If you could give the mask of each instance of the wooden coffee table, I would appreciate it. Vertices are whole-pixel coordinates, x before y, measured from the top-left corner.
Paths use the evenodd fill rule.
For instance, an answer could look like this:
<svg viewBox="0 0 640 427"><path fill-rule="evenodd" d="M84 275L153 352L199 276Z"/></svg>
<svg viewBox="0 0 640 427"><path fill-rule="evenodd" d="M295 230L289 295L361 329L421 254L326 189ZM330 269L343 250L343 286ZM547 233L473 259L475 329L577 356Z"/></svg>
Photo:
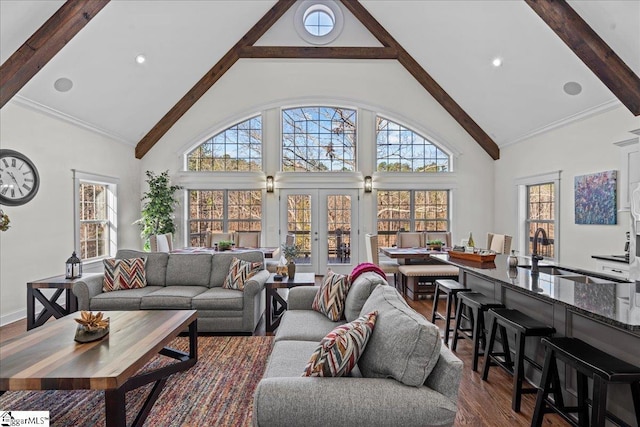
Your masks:
<svg viewBox="0 0 640 427"><path fill-rule="evenodd" d="M297 272L292 280L290 277L284 277L282 281L274 281L275 273L271 273L269 277L265 283L266 301L265 326L266 332L273 332L279 325L281 316L287 308L287 301L278 294L277 289L290 288L298 286L311 286L315 285L315 273L303 273Z"/></svg>
<svg viewBox="0 0 640 427"><path fill-rule="evenodd" d="M154 311L105 311L104 317L110 317L110 333L102 340L81 344L74 341L77 314L72 314L46 324L0 344L0 393L16 390L73 390L80 389L105 390L106 426L126 426L125 393L149 383L155 383L132 426L141 426L159 395L169 376L176 372L188 370L197 360L197 315L195 310L159 310ZM136 375L140 368L158 354L177 359L175 363ZM189 354L165 346L188 326L189 330Z"/></svg>

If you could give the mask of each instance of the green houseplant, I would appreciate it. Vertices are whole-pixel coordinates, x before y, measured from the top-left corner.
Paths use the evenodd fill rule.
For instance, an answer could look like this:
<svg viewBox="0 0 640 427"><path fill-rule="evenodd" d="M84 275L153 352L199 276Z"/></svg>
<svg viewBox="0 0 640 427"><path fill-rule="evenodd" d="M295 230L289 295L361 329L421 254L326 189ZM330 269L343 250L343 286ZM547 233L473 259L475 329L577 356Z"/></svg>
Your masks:
<svg viewBox="0 0 640 427"><path fill-rule="evenodd" d="M218 245L218 249L221 251L225 251L230 250L234 242L229 240L220 240L217 245Z"/></svg>
<svg viewBox="0 0 640 427"><path fill-rule="evenodd" d="M141 213L141 218L135 222L141 227L141 237L145 243L144 246L145 250L150 250L149 238L151 235L168 233L175 233L174 210L178 202L174 195L175 191L180 190L182 186L170 185L169 171L165 171L157 175L150 171L146 171L147 181L149 190L143 194L142 200L144 203Z"/></svg>
<svg viewBox="0 0 640 427"><path fill-rule="evenodd" d="M294 278L296 269L295 260L302 252L301 247L297 245L293 244L293 245L282 244L282 253L288 263L287 265L288 271L288 276L292 279Z"/></svg>
<svg viewBox="0 0 640 427"><path fill-rule="evenodd" d="M429 248L433 250L440 250L444 244L445 243L441 240L439 239L435 239L433 240L429 240L427 244L428 244Z"/></svg>

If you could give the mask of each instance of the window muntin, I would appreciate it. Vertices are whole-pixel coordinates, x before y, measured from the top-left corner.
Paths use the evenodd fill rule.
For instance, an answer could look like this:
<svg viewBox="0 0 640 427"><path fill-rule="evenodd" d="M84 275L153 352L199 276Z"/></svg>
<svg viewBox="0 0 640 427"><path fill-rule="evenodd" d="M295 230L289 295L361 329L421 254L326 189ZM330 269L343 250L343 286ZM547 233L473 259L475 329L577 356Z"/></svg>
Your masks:
<svg viewBox="0 0 640 427"><path fill-rule="evenodd" d="M380 246L391 246L395 243L397 231L449 231L450 215L449 190L377 190L377 231Z"/></svg>
<svg viewBox="0 0 640 427"><path fill-rule="evenodd" d="M304 15L304 27L307 32L313 36L320 37L324 36L333 30L335 23L335 19L332 10L322 5L314 5L307 10Z"/></svg>
<svg viewBox="0 0 640 427"><path fill-rule="evenodd" d="M529 185L526 187L527 191L527 218L525 222L526 234L528 236L527 251L527 255L531 255L533 248L533 239L535 232L538 228L543 228L546 232L550 244L546 246L538 244L538 253L546 258L555 258L555 192L554 183L541 183L543 184Z"/></svg>
<svg viewBox="0 0 640 427"><path fill-rule="evenodd" d="M187 171L260 171L262 167L262 116L257 116L230 127L210 138L187 154Z"/></svg>
<svg viewBox="0 0 640 427"><path fill-rule="evenodd" d="M356 110L334 107L303 107L283 110L282 115L282 170L288 172L313 172L356 171Z"/></svg>
<svg viewBox="0 0 640 427"><path fill-rule="evenodd" d="M105 257L109 255L109 221L107 205L108 186L102 184L81 182L79 186L80 242L80 250L79 257L84 260L101 257Z"/></svg>
<svg viewBox="0 0 640 427"><path fill-rule="evenodd" d="M258 190L190 190L188 195L189 199L189 217L188 221L189 233L189 241L191 246L204 246L206 232L261 231L262 205L262 191Z"/></svg>
<svg viewBox="0 0 640 427"><path fill-rule="evenodd" d="M423 136L399 124L378 116L376 120L377 154L377 172L423 172L427 173L446 172L450 171L450 156Z"/></svg>

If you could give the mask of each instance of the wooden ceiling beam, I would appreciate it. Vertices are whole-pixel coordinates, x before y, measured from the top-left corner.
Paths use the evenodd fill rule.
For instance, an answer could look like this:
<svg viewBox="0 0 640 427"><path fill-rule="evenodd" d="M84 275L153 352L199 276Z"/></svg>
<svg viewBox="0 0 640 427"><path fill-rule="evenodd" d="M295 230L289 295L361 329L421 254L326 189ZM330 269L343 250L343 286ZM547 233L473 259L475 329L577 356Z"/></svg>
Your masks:
<svg viewBox="0 0 640 427"><path fill-rule="evenodd" d="M387 47L319 47L297 46L246 46L239 49L239 54L240 58L294 58L317 59L398 59L398 53L395 48Z"/></svg>
<svg viewBox="0 0 640 427"><path fill-rule="evenodd" d="M188 92L187 92L169 112L165 114L162 118L141 140L137 145L135 151L136 158L141 159L195 103L240 59L238 53L242 47L251 46L276 22L280 19L285 12L294 4L296 0L279 0L213 67L212 67Z"/></svg>
<svg viewBox="0 0 640 427"><path fill-rule="evenodd" d="M423 68L358 1L350 0L341 0L342 4L385 46L396 49L398 53L398 60L405 68L436 100L495 161L500 158L500 149L490 136L471 118Z"/></svg>
<svg viewBox="0 0 640 427"><path fill-rule="evenodd" d="M597 34L565 0L524 0L556 34L613 93L635 116L640 115L640 79L633 71Z"/></svg>
<svg viewBox="0 0 640 427"><path fill-rule="evenodd" d="M94 17L99 13L110 0L68 0L19 48L0 66L0 109L25 85Z"/></svg>

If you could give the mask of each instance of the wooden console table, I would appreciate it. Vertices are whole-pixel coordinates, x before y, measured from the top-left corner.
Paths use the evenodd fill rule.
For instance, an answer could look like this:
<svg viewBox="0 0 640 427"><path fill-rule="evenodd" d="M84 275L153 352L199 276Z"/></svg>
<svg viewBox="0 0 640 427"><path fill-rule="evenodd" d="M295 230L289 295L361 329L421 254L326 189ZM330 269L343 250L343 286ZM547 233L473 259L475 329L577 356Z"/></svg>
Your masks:
<svg viewBox="0 0 640 427"><path fill-rule="evenodd" d="M301 273L297 272L294 278L284 277L282 281L274 281L275 273L271 273L269 277L265 283L266 301L265 326L266 332L273 332L279 325L281 316L287 308L287 301L278 294L278 289L290 288L298 286L311 286L315 285L315 273Z"/></svg>
<svg viewBox="0 0 640 427"><path fill-rule="evenodd" d="M66 279L64 275L60 275L27 283L27 331L42 325L52 316L58 319L73 312L77 311L77 299L72 291L73 283L81 278L75 279ZM35 303L37 299L44 307L37 317L35 311ZM41 292L41 289L56 289L53 295L49 298ZM64 292L65 296L65 307L63 307L56 301Z"/></svg>

